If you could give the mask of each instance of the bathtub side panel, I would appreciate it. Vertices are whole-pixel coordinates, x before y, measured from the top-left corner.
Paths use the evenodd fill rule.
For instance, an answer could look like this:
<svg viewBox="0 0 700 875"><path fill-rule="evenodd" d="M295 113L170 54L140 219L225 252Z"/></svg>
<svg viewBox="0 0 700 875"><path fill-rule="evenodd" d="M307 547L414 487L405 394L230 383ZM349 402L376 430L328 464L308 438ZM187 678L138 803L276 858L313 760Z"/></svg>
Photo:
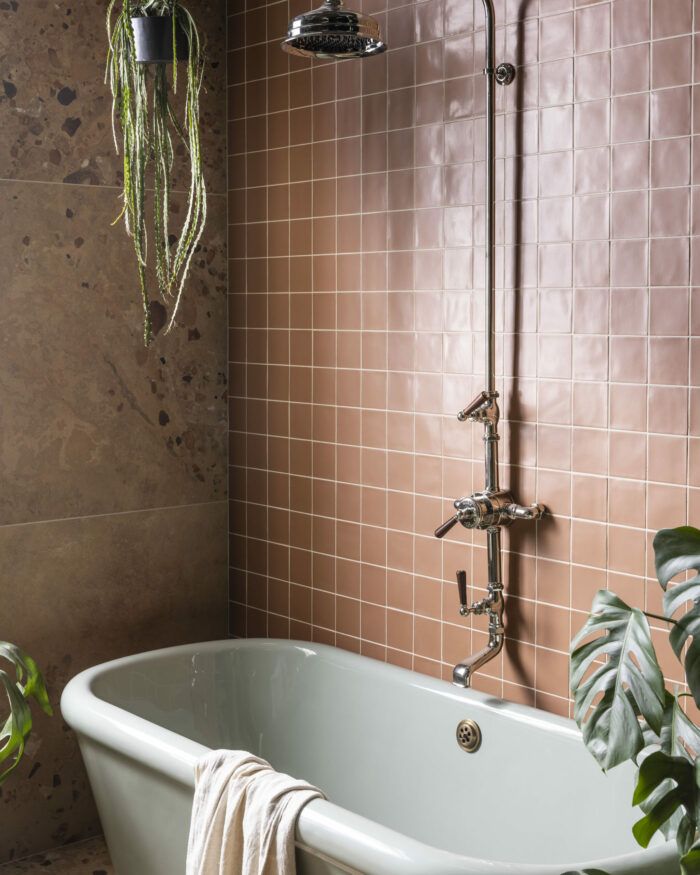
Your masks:
<svg viewBox="0 0 700 875"><path fill-rule="evenodd" d="M87 738L79 737L80 749L85 762L112 860L117 875L184 875L190 815L192 804L192 790L167 776Z"/></svg>
<svg viewBox="0 0 700 875"><path fill-rule="evenodd" d="M185 875L187 842L193 797L192 790L181 783L124 755L82 736L79 743L97 805L116 875ZM363 875L358 871L341 865L327 858L313 854L310 849L296 849L297 875Z"/></svg>

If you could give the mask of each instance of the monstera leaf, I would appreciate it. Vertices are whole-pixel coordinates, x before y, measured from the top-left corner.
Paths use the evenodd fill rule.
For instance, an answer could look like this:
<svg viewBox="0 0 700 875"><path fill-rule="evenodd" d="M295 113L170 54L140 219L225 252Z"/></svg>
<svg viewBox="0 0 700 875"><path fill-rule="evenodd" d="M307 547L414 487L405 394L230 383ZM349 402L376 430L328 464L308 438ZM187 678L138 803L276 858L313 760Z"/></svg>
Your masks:
<svg viewBox="0 0 700 875"><path fill-rule="evenodd" d="M679 697L667 692L660 738L660 745L663 752L673 757L684 757L693 763L700 755L700 731L682 710Z"/></svg>
<svg viewBox="0 0 700 875"><path fill-rule="evenodd" d="M633 833L638 843L643 847L647 847L652 837L676 814L680 813L680 822L676 831L676 839L680 853L686 856L693 849L698 823L698 775L699 761L691 762L685 756L670 756L662 751L657 751L646 758L640 767L633 799L633 805L639 805L647 801L665 783L667 788L648 813L633 826Z"/></svg>
<svg viewBox="0 0 700 875"><path fill-rule="evenodd" d="M562 873L562 875L609 875L605 871L598 869L586 869L582 870L573 871L573 870Z"/></svg>
<svg viewBox="0 0 700 875"><path fill-rule="evenodd" d="M670 757L684 757L693 764L700 753L700 732L697 728L682 710L679 697L666 692L666 701L660 735L656 734L646 726L644 733L648 755L659 748ZM658 785L648 796L640 806L647 815L674 785L670 777ZM675 838L681 824L682 814L677 812L660 827L667 840Z"/></svg>
<svg viewBox="0 0 700 875"><path fill-rule="evenodd" d="M571 687L574 693L574 717L582 731L585 744L604 770L637 756L649 744L644 732L646 723L657 737L661 733L666 695L662 676L651 640L648 622L642 611L632 608L612 593L602 590L596 594L589 619L572 643L571 668ZM593 640L580 644L592 635L598 635Z"/></svg>
<svg viewBox="0 0 700 875"><path fill-rule="evenodd" d="M0 731L0 785L18 765L24 752L26 743L32 728L32 716L27 700L33 699L46 714L51 715L52 711L43 677L34 660L15 645L0 641L0 657L9 661L14 667L14 678L5 670L0 670L0 688L4 689L9 705L10 713ZM3 767L9 760L9 766Z"/></svg>
<svg viewBox="0 0 700 875"><path fill-rule="evenodd" d="M598 869L586 869L582 870L573 871L573 870L562 873L562 875L609 875L605 871Z"/></svg>
<svg viewBox="0 0 700 875"><path fill-rule="evenodd" d="M658 579L665 592L664 599L664 612L669 619L688 602L692 603L689 609L677 621L671 631L669 640L679 660L683 659L684 647L688 644L684 659L684 665L688 684L696 703L700 708L700 574L669 589L668 585L672 578L682 573L692 570L700 573L700 530L686 526L658 531L654 539L655 560Z"/></svg>
<svg viewBox="0 0 700 875"><path fill-rule="evenodd" d="M696 842L692 847L682 858L680 862L682 875L700 875L700 842Z"/></svg>

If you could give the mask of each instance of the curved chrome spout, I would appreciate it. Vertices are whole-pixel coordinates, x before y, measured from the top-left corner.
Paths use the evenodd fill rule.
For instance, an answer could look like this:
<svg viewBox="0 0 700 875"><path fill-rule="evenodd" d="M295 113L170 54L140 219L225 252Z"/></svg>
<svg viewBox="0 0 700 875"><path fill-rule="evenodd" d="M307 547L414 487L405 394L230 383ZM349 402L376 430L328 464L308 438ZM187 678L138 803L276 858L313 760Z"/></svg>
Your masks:
<svg viewBox="0 0 700 875"><path fill-rule="evenodd" d="M468 657L463 661L456 665L453 670L453 684L466 688L471 687L472 679L473 675L484 665L496 657L502 649L504 644L504 633L489 635L489 642L483 649Z"/></svg>

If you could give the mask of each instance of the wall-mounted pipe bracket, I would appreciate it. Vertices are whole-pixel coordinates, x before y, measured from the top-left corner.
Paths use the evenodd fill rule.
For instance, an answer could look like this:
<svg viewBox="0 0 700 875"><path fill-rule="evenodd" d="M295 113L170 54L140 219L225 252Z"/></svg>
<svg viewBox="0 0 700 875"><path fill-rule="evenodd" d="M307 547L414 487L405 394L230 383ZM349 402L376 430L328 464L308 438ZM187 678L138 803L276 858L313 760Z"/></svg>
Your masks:
<svg viewBox="0 0 700 875"><path fill-rule="evenodd" d="M504 86L510 85L514 80L516 76L516 69L514 65L506 62L500 64L495 68L494 76L497 83Z"/></svg>

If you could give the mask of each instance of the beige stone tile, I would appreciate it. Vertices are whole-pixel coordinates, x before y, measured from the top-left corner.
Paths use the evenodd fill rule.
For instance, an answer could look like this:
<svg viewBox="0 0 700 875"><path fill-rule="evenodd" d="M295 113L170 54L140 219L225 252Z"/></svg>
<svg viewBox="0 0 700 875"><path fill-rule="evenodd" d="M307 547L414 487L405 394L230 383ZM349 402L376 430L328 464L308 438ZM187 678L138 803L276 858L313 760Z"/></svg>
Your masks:
<svg viewBox="0 0 700 875"><path fill-rule="evenodd" d="M159 334L148 351L143 346L140 305L133 251L122 229L110 227L117 205L104 189L0 181L0 263L3 273L0 331L0 394L2 398L0 452L3 486L0 495L0 524L214 500L225 495L226 461L226 313L225 198L212 198L209 226L193 269L177 327L169 335Z"/></svg>
<svg viewBox="0 0 700 875"><path fill-rule="evenodd" d="M10 863L0 867L1 875L24 875L24 873L47 872L51 875L113 875L114 872L103 837L99 837L39 854L15 863Z"/></svg>
<svg viewBox="0 0 700 875"><path fill-rule="evenodd" d="M100 828L75 739L62 721L58 708L60 693L67 680L86 667L127 654L187 642L225 637L227 626L226 564L227 560L226 505L224 501L185 507L24 525L0 527L0 576L3 604L1 634L31 652L45 672L56 714L52 719L38 715L25 760L0 793L0 862L99 833Z"/></svg>
<svg viewBox="0 0 700 875"><path fill-rule="evenodd" d="M0 6L0 55L3 59L3 88L0 92L0 177L74 183L120 185L122 176L121 162L114 149L111 124L111 93L103 81L107 46L104 0L74 4L21 1ZM210 189L223 194L226 187L226 165L225 0L205 0L197 3L198 22L208 45L207 72L201 106L203 155ZM179 147L174 186L182 187L184 150Z"/></svg>

